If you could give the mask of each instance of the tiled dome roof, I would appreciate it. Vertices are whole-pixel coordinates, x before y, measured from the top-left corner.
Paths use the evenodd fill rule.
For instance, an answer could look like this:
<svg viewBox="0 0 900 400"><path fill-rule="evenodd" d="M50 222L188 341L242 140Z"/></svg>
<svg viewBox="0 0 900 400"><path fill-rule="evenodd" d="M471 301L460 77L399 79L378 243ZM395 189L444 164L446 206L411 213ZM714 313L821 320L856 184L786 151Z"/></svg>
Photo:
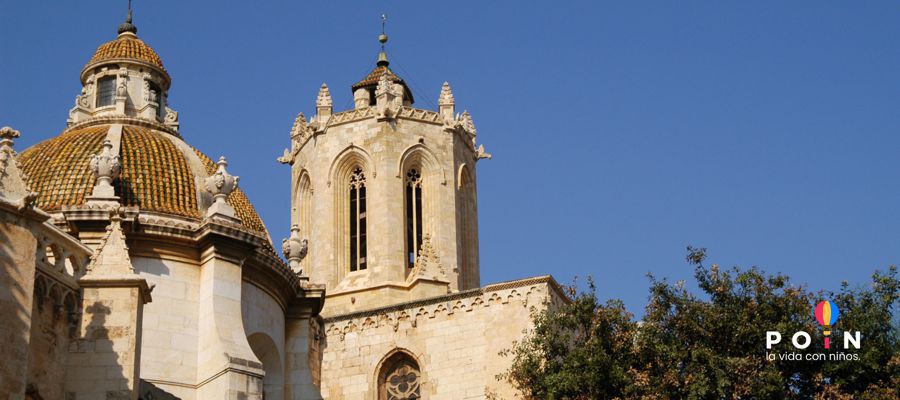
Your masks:
<svg viewBox="0 0 900 400"><path fill-rule="evenodd" d="M148 64L157 68L167 74L167 73L159 56L150 46L133 34L127 32L119 35L115 40L102 44L98 47L90 61L86 64L85 69L97 65L98 63L119 60L126 60Z"/></svg>
<svg viewBox="0 0 900 400"><path fill-rule="evenodd" d="M215 171L215 166L209 158L172 135L141 126L125 125L122 130L119 153L121 168L120 176L113 184L122 204L128 206L136 206L143 210L200 220L203 216L195 177L204 178ZM31 189L39 193L36 205L47 211L59 210L64 206L82 205L94 186L95 180L89 166L92 155L100 153L103 141L107 136L110 125L95 125L72 130L38 144L22 152L18 157ZM264 224L252 205L239 188L227 197L227 202L232 205L245 228L263 233L268 237Z"/></svg>
<svg viewBox="0 0 900 400"><path fill-rule="evenodd" d="M396 83L404 83L403 79L396 75L391 69L386 66L378 66L360 81L354 84L351 88L354 90L361 87L370 86L377 86L380 79L383 74L387 74L390 81Z"/></svg>
<svg viewBox="0 0 900 400"><path fill-rule="evenodd" d="M386 65L378 65L367 75L360 81L352 85L352 91L356 91L357 89L365 87L374 90L377 86L382 75L386 74L389 80L394 83L398 83L402 85L408 99L412 102L412 94L404 80L397 75Z"/></svg>

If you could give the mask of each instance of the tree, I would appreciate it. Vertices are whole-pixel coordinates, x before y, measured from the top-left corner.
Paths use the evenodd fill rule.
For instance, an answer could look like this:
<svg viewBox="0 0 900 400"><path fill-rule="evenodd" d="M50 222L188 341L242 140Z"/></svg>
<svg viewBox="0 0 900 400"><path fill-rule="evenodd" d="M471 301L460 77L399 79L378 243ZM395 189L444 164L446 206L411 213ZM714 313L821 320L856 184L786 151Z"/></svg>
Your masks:
<svg viewBox="0 0 900 400"><path fill-rule="evenodd" d="M588 291L578 292L575 284L565 288L569 301L557 307L552 306L542 312L534 313L534 330L522 341L515 344L513 349L502 351L501 355L513 357L513 368L497 377L513 382L527 397L535 399L597 399L622 397L630 394L629 390L634 384L635 375L629 364L636 356L633 345L637 325L620 300L612 300L603 305L599 304L593 281L588 279Z"/></svg>
<svg viewBox="0 0 900 400"><path fill-rule="evenodd" d="M707 250L689 247L688 262L694 265L694 277L701 293L695 296L682 281L673 283L650 276L650 300L639 324L625 309L621 301L612 300L600 305L592 280L585 291L578 291L574 285L567 288L568 301L533 313L534 328L528 331L524 339L502 353L512 358L512 368L497 378L509 380L529 399L822 399L860 398L883 399L900 398L900 335L894 312L900 293L896 267L891 267L887 273L876 272L868 288L851 288L845 283L838 292L811 292L781 274L769 275L759 269L703 267ZM766 358L765 331L779 331L788 339L797 331L807 332L816 338L820 329L811 310L820 299L831 299L842 313L832 333L836 339L843 336L842 330L863 332L864 341L861 349L840 351L855 352L860 359L847 361L772 360ZM806 350L796 350L785 342L771 352L828 353L820 340L815 340Z"/></svg>

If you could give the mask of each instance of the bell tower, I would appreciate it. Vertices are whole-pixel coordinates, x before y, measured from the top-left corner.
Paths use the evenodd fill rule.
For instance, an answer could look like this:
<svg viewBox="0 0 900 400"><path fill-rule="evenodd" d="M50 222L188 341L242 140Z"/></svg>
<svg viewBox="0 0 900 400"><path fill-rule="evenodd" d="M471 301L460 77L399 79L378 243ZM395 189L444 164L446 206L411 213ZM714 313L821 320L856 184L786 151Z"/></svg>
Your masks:
<svg viewBox="0 0 900 400"><path fill-rule="evenodd" d="M292 168L292 236L284 240L286 253L294 269L314 282L326 285L325 316L371 308L480 287L477 216L476 161L490 157L481 146L476 147L476 130L469 112L456 113L455 98L447 82L439 89L438 110L416 109L412 92L406 82L391 69L385 46L389 39L382 29L379 39L381 47L374 69L351 87L355 108L335 112L329 87L322 84L316 102L316 114L308 120L302 112L296 118L290 133L291 146L279 160ZM303 252L296 251L302 242Z"/></svg>

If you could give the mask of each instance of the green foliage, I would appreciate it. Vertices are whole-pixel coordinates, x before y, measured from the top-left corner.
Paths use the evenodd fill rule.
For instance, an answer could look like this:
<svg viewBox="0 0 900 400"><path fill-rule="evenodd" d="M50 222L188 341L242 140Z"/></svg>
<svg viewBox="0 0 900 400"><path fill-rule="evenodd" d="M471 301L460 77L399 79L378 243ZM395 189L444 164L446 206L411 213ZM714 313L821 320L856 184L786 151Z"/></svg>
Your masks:
<svg viewBox="0 0 900 400"><path fill-rule="evenodd" d="M534 315L535 329L524 341L516 344L514 349L501 352L502 355L512 355L514 367L497 378L511 380L531 399L599 399L625 396L633 385L634 373L628 368L635 355L633 345L637 325L620 300L612 300L603 305L599 305L593 281L588 279L589 290L578 293L574 285L567 289L570 302Z"/></svg>
<svg viewBox="0 0 900 400"><path fill-rule="evenodd" d="M618 299L601 304L590 279L587 290L579 292L574 284L566 289L569 301L543 308L533 314L534 326L522 341L501 353L512 358L512 368L497 377L511 382L532 399L900 399L900 335L894 313L900 291L896 267L891 267L887 273L875 272L870 288L851 288L845 283L839 292L813 292L791 283L788 277L780 274L770 275L758 269L703 267L707 249L689 247L687 261L694 265L699 295L695 295L681 282L671 283L650 276L650 300L643 319L636 323ZM784 340L770 352L822 353L839 352L858 353L859 360L840 361L766 360L765 331L781 331ZM838 346L825 351L812 309L822 299L831 299L842 312L831 334ZM863 332L862 349L842 349L843 330ZM796 331L806 331L814 338L811 347L797 351L788 342Z"/></svg>

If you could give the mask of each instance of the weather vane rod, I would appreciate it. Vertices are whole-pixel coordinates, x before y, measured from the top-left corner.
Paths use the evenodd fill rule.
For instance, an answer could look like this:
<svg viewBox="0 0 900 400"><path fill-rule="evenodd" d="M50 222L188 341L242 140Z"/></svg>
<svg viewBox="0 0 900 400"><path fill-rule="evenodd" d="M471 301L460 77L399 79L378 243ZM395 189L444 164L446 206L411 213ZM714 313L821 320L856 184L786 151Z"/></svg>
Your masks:
<svg viewBox="0 0 900 400"><path fill-rule="evenodd" d="M382 31L379 40L381 43L381 50L384 51L385 44L387 41L387 36L385 33L385 27L387 19L387 16L384 14L381 15L382 25Z"/></svg>

